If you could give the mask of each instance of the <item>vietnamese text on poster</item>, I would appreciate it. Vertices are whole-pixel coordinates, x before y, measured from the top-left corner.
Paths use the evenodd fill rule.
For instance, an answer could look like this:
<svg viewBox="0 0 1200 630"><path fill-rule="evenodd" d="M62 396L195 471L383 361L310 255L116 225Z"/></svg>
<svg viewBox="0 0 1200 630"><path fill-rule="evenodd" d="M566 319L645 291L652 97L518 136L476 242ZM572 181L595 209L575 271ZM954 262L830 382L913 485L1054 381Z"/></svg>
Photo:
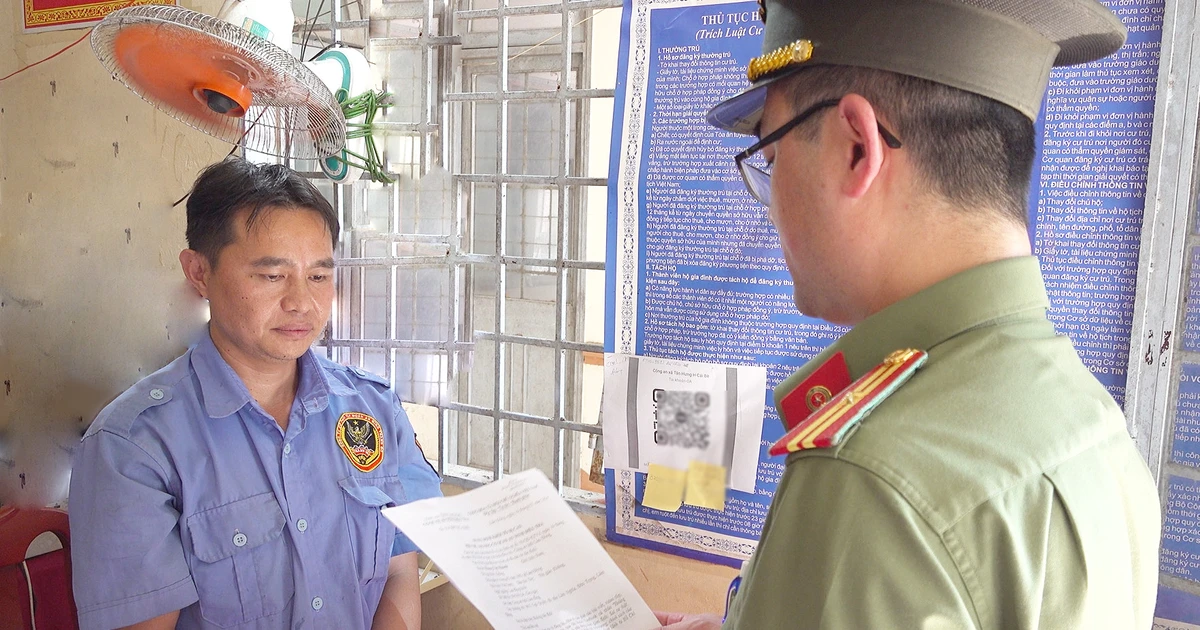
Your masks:
<svg viewBox="0 0 1200 630"><path fill-rule="evenodd" d="M793 306L791 281L765 210L745 190L732 158L754 140L708 127L703 116L712 105L746 88L745 67L761 50L762 27L756 2L709 2L670 0L628 0L624 8L609 181L606 352L716 365L763 366L766 370L765 408L754 492L730 488L724 511L685 506L671 513L642 506L645 474L627 467L607 471L608 536L615 541L736 565L753 551L770 499L783 472L783 459L767 457L766 449L783 431L771 401L770 389L843 333L845 329L800 315ZM1037 124L1038 153L1030 201L1030 236L1045 273L1055 326L1074 341L1084 361L1119 401L1123 400L1162 18L1162 0L1120 3L1107 2L1131 29L1129 43L1111 59L1053 71L1043 120Z"/></svg>

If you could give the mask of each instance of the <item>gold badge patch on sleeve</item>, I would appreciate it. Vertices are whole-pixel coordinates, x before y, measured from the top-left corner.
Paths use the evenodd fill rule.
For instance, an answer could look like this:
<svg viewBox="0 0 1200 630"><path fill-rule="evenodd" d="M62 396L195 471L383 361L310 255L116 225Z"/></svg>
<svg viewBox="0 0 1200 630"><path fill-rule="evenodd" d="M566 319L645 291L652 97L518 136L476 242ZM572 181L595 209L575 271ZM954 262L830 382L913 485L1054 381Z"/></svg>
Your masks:
<svg viewBox="0 0 1200 630"><path fill-rule="evenodd" d="M369 415L358 412L344 412L335 425L335 440L342 451L356 468L363 472L370 472L380 464L384 455L384 445L382 428L376 419Z"/></svg>

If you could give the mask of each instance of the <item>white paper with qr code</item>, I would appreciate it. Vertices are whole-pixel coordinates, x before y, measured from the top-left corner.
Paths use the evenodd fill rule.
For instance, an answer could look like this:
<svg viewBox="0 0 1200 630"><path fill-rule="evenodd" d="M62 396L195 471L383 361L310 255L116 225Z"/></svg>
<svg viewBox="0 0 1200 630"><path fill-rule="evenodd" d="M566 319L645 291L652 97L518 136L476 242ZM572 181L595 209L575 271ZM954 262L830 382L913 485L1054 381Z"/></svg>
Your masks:
<svg viewBox="0 0 1200 630"><path fill-rule="evenodd" d="M496 629L507 630L648 630L660 627L652 611L572 509L561 498L543 473L536 469L515 474L460 495L422 500L383 510L383 514L422 549L440 567L459 590Z"/></svg>
<svg viewBox="0 0 1200 630"><path fill-rule="evenodd" d="M761 447L766 385L766 369L760 366L722 365L606 353L601 415L603 424L606 467L647 472L650 463L684 469L693 461L724 466L728 472L730 489L754 493Z"/></svg>

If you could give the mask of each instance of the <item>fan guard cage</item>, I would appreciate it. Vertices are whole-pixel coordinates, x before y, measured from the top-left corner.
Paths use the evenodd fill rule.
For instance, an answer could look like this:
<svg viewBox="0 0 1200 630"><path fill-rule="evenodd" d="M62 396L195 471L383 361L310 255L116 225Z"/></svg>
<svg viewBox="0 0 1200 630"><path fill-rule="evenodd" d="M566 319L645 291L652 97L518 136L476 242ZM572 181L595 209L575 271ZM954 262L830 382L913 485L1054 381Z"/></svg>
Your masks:
<svg viewBox="0 0 1200 630"><path fill-rule="evenodd" d="M346 122L333 94L309 68L278 46L239 27L201 13L174 6L146 5L116 10L96 26L90 38L92 49L111 75L147 101L191 127L227 142L240 144L253 151L281 157L312 159L330 156L342 150L346 137ZM242 118L213 112L193 94L197 75L243 84L253 99Z"/></svg>

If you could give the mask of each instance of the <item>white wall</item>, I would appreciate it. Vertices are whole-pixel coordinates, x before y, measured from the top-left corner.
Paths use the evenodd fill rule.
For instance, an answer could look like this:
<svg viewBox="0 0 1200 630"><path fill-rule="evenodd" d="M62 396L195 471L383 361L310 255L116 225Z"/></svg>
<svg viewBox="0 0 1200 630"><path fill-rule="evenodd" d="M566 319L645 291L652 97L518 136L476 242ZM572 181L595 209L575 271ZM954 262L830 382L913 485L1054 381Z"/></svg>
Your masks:
<svg viewBox="0 0 1200 630"><path fill-rule="evenodd" d="M185 290L176 256L184 244L184 208L170 205L182 196L200 168L223 157L229 148L157 111L110 77L84 41L60 56L0 83L0 457L0 503L54 503L66 498L70 449L99 409L127 387L181 353L203 324L203 306ZM24 35L20 2L13 2L0 11L0 76L48 56L81 37L83 29ZM185 2L186 7L212 11L218 2Z"/></svg>

